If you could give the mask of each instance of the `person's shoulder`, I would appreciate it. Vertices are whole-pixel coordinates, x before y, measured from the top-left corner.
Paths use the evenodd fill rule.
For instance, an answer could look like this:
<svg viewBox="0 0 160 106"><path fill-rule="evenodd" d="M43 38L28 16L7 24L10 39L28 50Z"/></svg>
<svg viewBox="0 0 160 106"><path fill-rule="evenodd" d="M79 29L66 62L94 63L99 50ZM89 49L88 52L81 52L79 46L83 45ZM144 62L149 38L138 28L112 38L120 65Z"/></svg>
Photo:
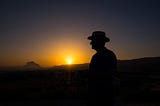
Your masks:
<svg viewBox="0 0 160 106"><path fill-rule="evenodd" d="M114 52L112 50L106 49L106 53L109 54L107 55L113 58L116 58L116 56Z"/></svg>
<svg viewBox="0 0 160 106"><path fill-rule="evenodd" d="M115 54L112 50L106 49L106 51L108 54L115 55Z"/></svg>

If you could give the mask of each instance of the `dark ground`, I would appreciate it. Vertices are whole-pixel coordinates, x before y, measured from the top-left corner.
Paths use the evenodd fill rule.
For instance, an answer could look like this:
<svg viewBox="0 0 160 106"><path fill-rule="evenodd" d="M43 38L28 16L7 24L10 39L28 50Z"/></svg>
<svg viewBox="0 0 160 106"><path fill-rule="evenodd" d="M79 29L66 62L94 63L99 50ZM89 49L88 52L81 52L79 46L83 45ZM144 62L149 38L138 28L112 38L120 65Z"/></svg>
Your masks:
<svg viewBox="0 0 160 106"><path fill-rule="evenodd" d="M0 75L0 106L8 106L15 105L22 106L37 105L56 106L86 106L87 100L86 96L87 92L87 70L82 70L69 72L68 70L35 70L31 71L20 70L16 71L10 71L2 72ZM160 91L160 73L138 72L119 72L119 79L115 86L116 87L115 106L159 106Z"/></svg>

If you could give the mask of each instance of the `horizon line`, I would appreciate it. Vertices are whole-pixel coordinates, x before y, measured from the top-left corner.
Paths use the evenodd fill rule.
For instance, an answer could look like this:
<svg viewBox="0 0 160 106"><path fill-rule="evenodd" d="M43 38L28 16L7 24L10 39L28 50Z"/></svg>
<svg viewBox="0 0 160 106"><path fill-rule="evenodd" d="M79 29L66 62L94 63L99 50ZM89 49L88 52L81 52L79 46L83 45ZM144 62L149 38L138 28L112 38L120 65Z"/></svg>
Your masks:
<svg viewBox="0 0 160 106"><path fill-rule="evenodd" d="M69 66L76 65L89 64L89 62L87 63L82 63L68 64L62 64L58 65L44 66L43 65L36 63L39 65L41 66L39 67L46 68L50 67L63 66ZM160 58L160 56L155 56L145 57L147 56L143 57L136 58L128 59L117 59L118 61L122 61L135 60L139 59L152 58ZM11 68L22 67L26 65L26 64L22 65L18 65L10 66L12 65L8 66L10 65L6 66L0 66L0 68ZM26 61L26 63L27 63L27 62Z"/></svg>

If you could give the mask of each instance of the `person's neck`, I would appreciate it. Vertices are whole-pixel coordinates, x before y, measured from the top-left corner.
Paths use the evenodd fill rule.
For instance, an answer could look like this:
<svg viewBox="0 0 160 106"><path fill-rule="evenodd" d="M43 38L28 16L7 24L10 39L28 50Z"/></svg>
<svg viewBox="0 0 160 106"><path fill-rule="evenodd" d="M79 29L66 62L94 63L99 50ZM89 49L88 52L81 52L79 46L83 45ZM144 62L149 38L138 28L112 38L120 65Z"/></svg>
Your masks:
<svg viewBox="0 0 160 106"><path fill-rule="evenodd" d="M106 48L106 47L103 47L99 48L95 51L97 51L97 53L104 51Z"/></svg>

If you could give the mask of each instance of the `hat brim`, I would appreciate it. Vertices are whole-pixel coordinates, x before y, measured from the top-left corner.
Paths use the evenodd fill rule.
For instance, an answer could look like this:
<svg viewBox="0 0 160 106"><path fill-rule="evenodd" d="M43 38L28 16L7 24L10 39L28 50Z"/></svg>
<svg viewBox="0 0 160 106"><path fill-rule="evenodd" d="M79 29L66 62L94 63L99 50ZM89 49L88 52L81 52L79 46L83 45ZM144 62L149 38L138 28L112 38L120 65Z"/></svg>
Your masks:
<svg viewBox="0 0 160 106"><path fill-rule="evenodd" d="M108 42L111 40L107 37L101 38L96 38L92 36L90 36L89 35L88 40L96 40Z"/></svg>
<svg viewBox="0 0 160 106"><path fill-rule="evenodd" d="M92 36L90 36L89 35L88 40L92 40Z"/></svg>

